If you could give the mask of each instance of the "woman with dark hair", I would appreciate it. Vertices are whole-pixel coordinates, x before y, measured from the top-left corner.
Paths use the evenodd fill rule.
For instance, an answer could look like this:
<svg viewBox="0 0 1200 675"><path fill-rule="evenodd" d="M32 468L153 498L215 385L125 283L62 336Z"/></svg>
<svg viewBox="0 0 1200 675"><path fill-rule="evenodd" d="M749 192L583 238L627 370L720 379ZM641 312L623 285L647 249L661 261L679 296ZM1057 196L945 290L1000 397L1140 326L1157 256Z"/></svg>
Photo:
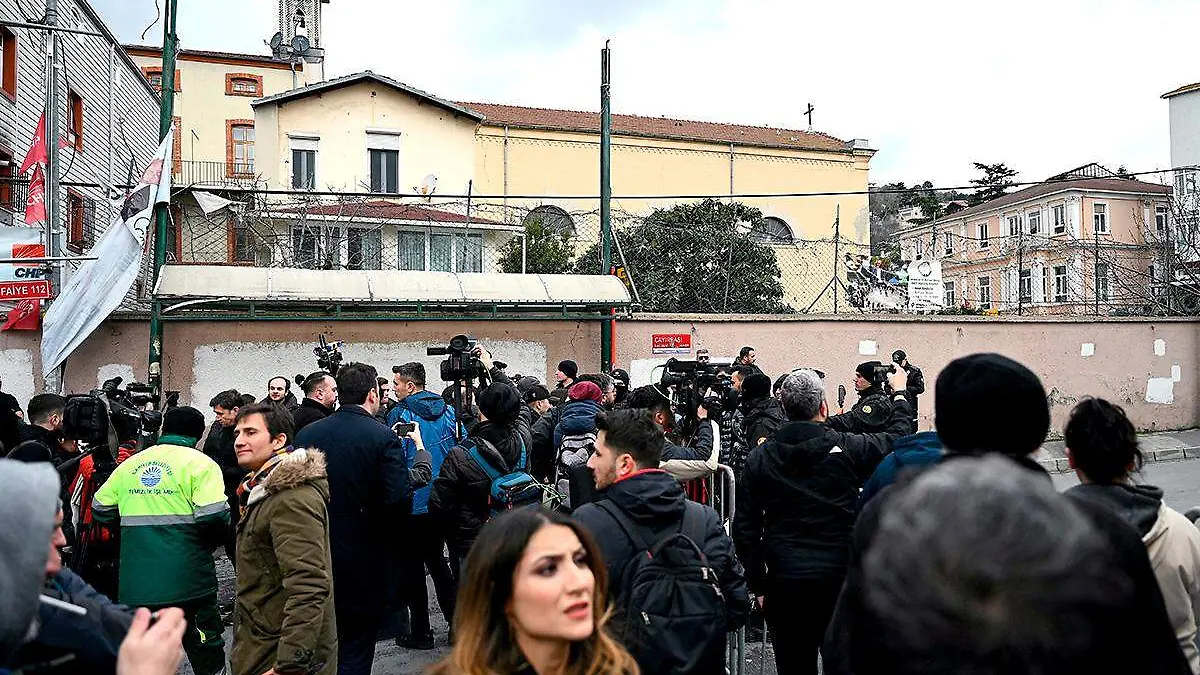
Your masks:
<svg viewBox="0 0 1200 675"><path fill-rule="evenodd" d="M1179 643L1194 673L1200 673L1200 653L1196 650L1197 610L1200 606L1200 531L1184 516L1164 504L1162 488L1132 482L1132 474L1140 470L1143 460L1134 427L1122 408L1102 399L1089 398L1082 401L1073 410L1064 432L1068 459L1082 484L1067 491L1067 495L1077 500L1100 504L1112 510L1135 529L1145 545Z"/></svg>
<svg viewBox="0 0 1200 675"><path fill-rule="evenodd" d="M635 675L640 672L632 656L609 635L605 627L609 619L606 570L598 548L588 531L568 518L532 506L507 512L490 521L480 532L468 555L454 617L455 643L452 652L429 671L431 675Z"/></svg>

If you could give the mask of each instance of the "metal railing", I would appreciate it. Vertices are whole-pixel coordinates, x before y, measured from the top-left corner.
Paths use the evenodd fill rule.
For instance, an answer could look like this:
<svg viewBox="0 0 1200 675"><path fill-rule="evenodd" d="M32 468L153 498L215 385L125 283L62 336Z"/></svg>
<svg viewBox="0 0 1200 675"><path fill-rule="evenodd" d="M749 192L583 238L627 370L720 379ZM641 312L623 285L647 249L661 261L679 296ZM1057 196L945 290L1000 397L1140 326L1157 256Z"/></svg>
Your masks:
<svg viewBox="0 0 1200 675"><path fill-rule="evenodd" d="M208 161L186 160L177 163L178 171L174 172L173 179L177 185L226 185L249 186L255 183L256 177L253 163L242 162Z"/></svg>
<svg viewBox="0 0 1200 675"><path fill-rule="evenodd" d="M17 213L23 214L25 209L28 196L30 181L16 178L0 178L0 209L8 210Z"/></svg>
<svg viewBox="0 0 1200 675"><path fill-rule="evenodd" d="M707 485L708 505L716 510L728 535L732 536L732 523L736 507L736 479L732 467L720 463L715 471L704 479ZM746 628L743 627L729 634L727 638L726 671L729 675L744 675L746 660Z"/></svg>

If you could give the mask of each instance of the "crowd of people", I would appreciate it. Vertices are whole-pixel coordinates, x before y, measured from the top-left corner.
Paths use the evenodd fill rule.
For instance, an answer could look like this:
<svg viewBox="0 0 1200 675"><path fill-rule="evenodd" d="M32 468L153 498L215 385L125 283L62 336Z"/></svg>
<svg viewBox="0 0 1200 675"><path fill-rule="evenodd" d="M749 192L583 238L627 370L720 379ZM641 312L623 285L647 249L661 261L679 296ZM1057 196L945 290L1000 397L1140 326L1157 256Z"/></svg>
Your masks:
<svg viewBox="0 0 1200 675"><path fill-rule="evenodd" d="M480 345L481 380L432 392L422 363L394 365L391 380L361 362L295 379L272 377L261 401L231 389L211 398L212 424L195 407L171 407L149 448L122 430L107 469L63 436L64 397L41 393L23 411L0 395L1 435L14 444L0 466L0 598L0 672L173 673L185 654L196 675L368 674L383 638L407 649L451 648L430 670L438 675L721 673L741 670L727 661L729 634L746 626L749 640L772 644L778 673L868 674L885 673L1199 673L1200 529L1164 503L1163 491L1138 480L1141 458L1134 425L1119 406L1099 398L1080 401L1062 432L1080 485L1060 494L1033 457L1052 430L1046 387L1026 366L998 354L956 358L936 375L934 429L918 432L918 400L925 392L924 374L898 349L890 364L866 361L852 373L857 402L832 399L825 372L802 366L771 379L747 345L732 363L715 364L704 350L696 360L716 376L694 400L658 383L634 388L626 370L586 374L570 359L556 365L553 383L509 373ZM215 555L226 554L236 577L233 605L219 605ZM444 638L431 630L427 576L451 631ZM712 490L714 472L734 490Z"/></svg>

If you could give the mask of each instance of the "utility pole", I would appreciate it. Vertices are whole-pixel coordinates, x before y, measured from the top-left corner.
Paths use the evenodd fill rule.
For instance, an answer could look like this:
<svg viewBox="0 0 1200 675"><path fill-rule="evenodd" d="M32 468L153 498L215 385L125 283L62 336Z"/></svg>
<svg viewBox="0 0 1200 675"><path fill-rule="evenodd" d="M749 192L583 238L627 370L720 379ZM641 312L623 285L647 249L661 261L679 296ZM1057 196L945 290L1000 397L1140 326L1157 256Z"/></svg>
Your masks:
<svg viewBox="0 0 1200 675"><path fill-rule="evenodd" d="M59 82L61 66L60 55L60 38L56 29L58 21L58 0L46 0L46 14L44 22L48 29L49 50L47 56L46 79L46 95L44 103L44 112L46 120L45 141L47 156L47 169L45 173L47 219L44 227L45 255L54 258L62 256L61 231L62 200L59 193L60 187L59 166L62 158L58 142L61 134L59 123ZM53 372L43 373L45 391L62 393L63 389L63 375L65 367L61 366ZM61 262L51 267L51 283L52 295L57 295L62 289Z"/></svg>
<svg viewBox="0 0 1200 675"><path fill-rule="evenodd" d="M838 270L840 250L840 204L837 204L835 211L834 240L833 283L833 313L838 315Z"/></svg>
<svg viewBox="0 0 1200 675"><path fill-rule="evenodd" d="M601 89L600 195L602 274L608 275L612 273L611 228L611 100L610 49L606 40L601 56ZM607 373L613 369L613 331L615 319L608 318L601 322L601 371Z"/></svg>
<svg viewBox="0 0 1200 675"><path fill-rule="evenodd" d="M167 136L173 123L173 98L177 40L176 23L178 0L166 0L164 23L162 58L162 77L160 119L160 141ZM162 388L162 350L163 330L160 301L152 297L148 370L148 382L153 396L160 397ZM166 240L170 216L169 203L157 203L155 207L156 224L154 238L154 255L150 286L152 295L166 258ZM171 171L173 167L164 166L163 171Z"/></svg>

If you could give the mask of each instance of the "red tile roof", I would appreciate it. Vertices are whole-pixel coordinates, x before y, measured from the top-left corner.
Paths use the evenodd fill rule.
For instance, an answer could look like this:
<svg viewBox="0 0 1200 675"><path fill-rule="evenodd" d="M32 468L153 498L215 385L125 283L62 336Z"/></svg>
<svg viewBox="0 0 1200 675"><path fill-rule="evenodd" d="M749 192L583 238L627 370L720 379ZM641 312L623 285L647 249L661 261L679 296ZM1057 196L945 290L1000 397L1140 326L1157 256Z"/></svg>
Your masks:
<svg viewBox="0 0 1200 675"><path fill-rule="evenodd" d="M309 207L297 207L277 210L281 213L301 213L312 216L355 218L389 220L422 221L441 224L474 224L494 226L505 226L502 222L440 210L427 207L381 200L372 200L359 203L337 204L325 204Z"/></svg>
<svg viewBox="0 0 1200 675"><path fill-rule="evenodd" d="M827 134L815 132L643 116L612 114L613 134L679 140L691 140L757 146L826 151L847 152L850 147L846 142ZM461 106L484 113L486 125L548 130L599 133L600 115L596 112L574 111L525 107L499 104L460 102Z"/></svg>
<svg viewBox="0 0 1200 675"><path fill-rule="evenodd" d="M1092 178L1071 180L1052 181L1036 184L969 208L954 212L938 220L939 223L967 218L1041 196L1068 190L1119 192L1135 194L1148 194L1169 195L1173 189L1169 186L1128 179L1112 178Z"/></svg>

